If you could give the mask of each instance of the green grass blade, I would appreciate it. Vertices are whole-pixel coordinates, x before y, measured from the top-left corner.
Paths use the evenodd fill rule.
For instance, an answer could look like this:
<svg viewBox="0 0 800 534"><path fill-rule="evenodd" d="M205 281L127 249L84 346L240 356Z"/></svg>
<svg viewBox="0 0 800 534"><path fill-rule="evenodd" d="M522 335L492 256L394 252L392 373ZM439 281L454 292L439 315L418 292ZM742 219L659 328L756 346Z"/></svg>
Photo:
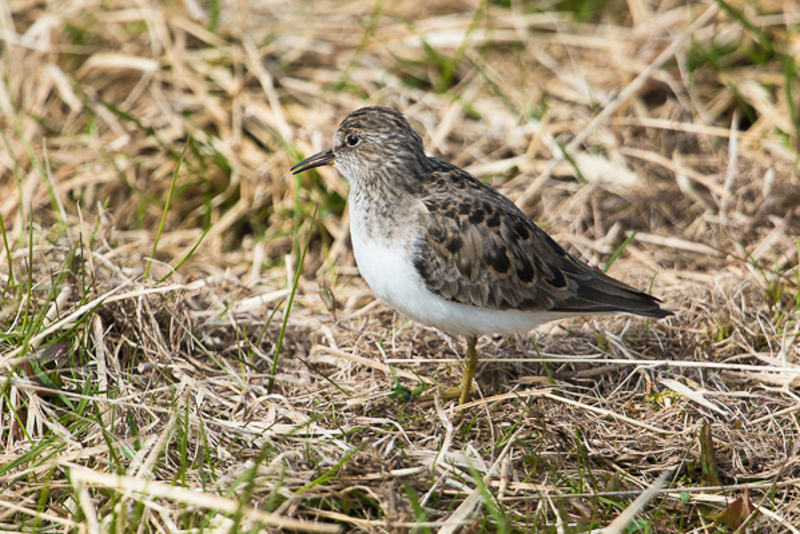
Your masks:
<svg viewBox="0 0 800 534"><path fill-rule="evenodd" d="M633 232L613 253L609 260L603 269L603 273L607 273L607 272L613 264L619 257L625 249L632 241L636 237L636 232Z"/></svg>
<svg viewBox="0 0 800 534"><path fill-rule="evenodd" d="M178 175L186 154L190 141L190 137L186 142L182 153L179 158L178 163L174 172L162 215L162 217L158 227L154 241L153 250L144 272L144 278L147 279L152 263L155 259L159 241L163 231L169 209L176 185Z"/></svg>
<svg viewBox="0 0 800 534"><path fill-rule="evenodd" d="M269 394L272 394L277 366L283 341L288 323L288 319L290 314L305 259L311 240L311 233L313 229L317 214L318 206L316 206L312 216L312 222L310 226L309 233L298 264L286 308L281 328L276 347L267 390Z"/></svg>
<svg viewBox="0 0 800 534"><path fill-rule="evenodd" d="M5 251L8 265L9 281L3 290L3 297L7 293L8 289L16 285L14 274L14 270L11 252L6 229L2 215L0 211L0 233L2 233L4 249Z"/></svg>
<svg viewBox="0 0 800 534"><path fill-rule="evenodd" d="M367 447L371 443L368 441L364 441L357 447L349 452L335 465L314 480L299 489L296 493L298 495L316 486L324 483L332 478L353 456Z"/></svg>
<svg viewBox="0 0 800 534"><path fill-rule="evenodd" d="M193 246L179 261L172 270L159 281L159 283L163 283L168 279L190 258L200 245L209 232L212 227L210 224L203 232L200 237Z"/></svg>

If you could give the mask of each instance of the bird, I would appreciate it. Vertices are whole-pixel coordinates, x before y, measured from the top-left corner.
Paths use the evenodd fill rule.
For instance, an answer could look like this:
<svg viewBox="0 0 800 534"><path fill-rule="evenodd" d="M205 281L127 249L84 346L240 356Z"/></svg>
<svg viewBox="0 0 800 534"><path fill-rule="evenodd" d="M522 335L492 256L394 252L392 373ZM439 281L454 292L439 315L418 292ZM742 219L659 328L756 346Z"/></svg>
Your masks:
<svg viewBox="0 0 800 534"><path fill-rule="evenodd" d="M293 175L331 163L349 182L350 237L359 273L379 299L412 320L450 334L466 337L467 350L461 384L455 391L461 405L468 402L479 358L477 340L480 335L523 333L547 322L573 316L620 313L660 319L673 313L660 307L662 301L611 277L573 256L526 216L510 199L455 165L426 155L421 136L412 128L402 113L389 107L366 106L355 110L340 123L330 147L292 166Z"/></svg>

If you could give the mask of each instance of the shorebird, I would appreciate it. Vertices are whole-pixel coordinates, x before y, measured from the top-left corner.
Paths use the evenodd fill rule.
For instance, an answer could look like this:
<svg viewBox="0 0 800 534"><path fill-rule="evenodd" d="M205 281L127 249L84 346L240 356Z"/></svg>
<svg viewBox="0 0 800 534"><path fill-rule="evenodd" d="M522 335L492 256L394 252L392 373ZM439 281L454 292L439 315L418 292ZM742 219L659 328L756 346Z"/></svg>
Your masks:
<svg viewBox="0 0 800 534"><path fill-rule="evenodd" d="M478 336L485 334L523 332L546 322L570 316L621 313L661 319L673 314L659 306L660 300L612 278L572 256L520 211L513 202L455 165L426 155L421 137L398 111L383 107L363 107L344 118L334 136L332 147L308 158L291 168L294 174L331 163L350 183L349 203L352 246L359 271L377 297L408 318L451 334L467 337L466 368L457 394L462 404L468 400L479 357L476 347Z"/></svg>

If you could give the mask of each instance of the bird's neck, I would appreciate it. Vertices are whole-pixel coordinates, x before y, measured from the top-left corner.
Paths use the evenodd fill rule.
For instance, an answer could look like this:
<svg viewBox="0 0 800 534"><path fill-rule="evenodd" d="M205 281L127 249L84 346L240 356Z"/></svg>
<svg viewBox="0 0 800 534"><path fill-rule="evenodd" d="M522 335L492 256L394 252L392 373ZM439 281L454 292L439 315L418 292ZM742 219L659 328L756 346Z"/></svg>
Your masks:
<svg viewBox="0 0 800 534"><path fill-rule="evenodd" d="M393 239L399 237L397 232L404 233L411 230L416 222L418 215L421 193L416 191L409 185L394 179L391 181L378 177L369 180L359 181L351 181L348 200L350 212L351 227L354 233L359 234L361 238L368 240L380 240Z"/></svg>

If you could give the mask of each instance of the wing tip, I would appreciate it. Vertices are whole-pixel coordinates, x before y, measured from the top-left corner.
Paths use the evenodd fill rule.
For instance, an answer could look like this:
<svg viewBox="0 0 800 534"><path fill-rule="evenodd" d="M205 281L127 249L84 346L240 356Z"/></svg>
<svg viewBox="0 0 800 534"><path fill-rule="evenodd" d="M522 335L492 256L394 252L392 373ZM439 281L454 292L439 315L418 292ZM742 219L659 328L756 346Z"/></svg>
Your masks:
<svg viewBox="0 0 800 534"><path fill-rule="evenodd" d="M578 289L577 295L560 306L551 310L552 311L571 313L577 315L582 313L593 314L622 313L658 319L662 319L674 315L674 312L665 309L658 305L663 302L656 297L633 289L625 288L625 295L614 295L592 288L584 286Z"/></svg>

